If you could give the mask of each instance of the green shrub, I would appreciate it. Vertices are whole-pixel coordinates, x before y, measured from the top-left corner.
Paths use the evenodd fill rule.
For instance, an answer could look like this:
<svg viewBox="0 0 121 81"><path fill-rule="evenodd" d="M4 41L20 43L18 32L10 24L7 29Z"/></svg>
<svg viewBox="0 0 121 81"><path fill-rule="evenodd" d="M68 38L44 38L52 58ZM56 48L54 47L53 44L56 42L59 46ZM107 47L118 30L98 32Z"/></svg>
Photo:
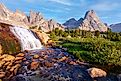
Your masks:
<svg viewBox="0 0 121 81"><path fill-rule="evenodd" d="M117 65L121 65L121 58L120 60L121 54L121 42L114 42L101 38L71 38L69 39L65 39L66 41L65 40L63 44L60 44L64 47L68 48L68 52L72 54L77 58L81 60L86 62L95 63L103 65L107 64L108 66L108 64Z"/></svg>

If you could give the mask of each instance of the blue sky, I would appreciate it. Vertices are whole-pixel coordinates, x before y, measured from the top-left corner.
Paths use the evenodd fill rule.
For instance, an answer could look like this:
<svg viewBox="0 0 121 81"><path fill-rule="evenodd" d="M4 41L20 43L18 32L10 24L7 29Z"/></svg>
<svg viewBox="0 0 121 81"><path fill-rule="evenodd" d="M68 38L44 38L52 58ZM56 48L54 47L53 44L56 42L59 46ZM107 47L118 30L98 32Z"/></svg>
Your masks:
<svg viewBox="0 0 121 81"><path fill-rule="evenodd" d="M50 19L52 18L58 22L63 23L70 18L74 17L74 18L78 19L82 17L84 17L86 11L90 10L91 9L95 10L95 11L102 21L109 24L117 23L121 22L121 0L0 0L0 2L4 3L8 8L14 11L17 9L18 9L26 13L27 15L29 11L32 10L39 12L41 12L46 19Z"/></svg>

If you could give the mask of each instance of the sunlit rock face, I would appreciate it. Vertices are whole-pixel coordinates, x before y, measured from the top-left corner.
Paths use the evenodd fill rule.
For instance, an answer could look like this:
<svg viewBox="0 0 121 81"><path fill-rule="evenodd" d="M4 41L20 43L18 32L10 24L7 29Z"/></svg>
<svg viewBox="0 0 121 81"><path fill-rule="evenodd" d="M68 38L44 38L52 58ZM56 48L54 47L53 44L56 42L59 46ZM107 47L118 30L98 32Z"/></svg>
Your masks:
<svg viewBox="0 0 121 81"><path fill-rule="evenodd" d="M36 34L39 38L40 39L42 44L45 45L47 45L49 40L50 40L50 37L44 32L40 32L40 30L34 29L31 30L36 33Z"/></svg>
<svg viewBox="0 0 121 81"><path fill-rule="evenodd" d="M18 27L10 27L11 32L19 39L21 43L21 47L23 51L26 50L30 50L41 49L43 47L38 37L30 30L24 28Z"/></svg>
<svg viewBox="0 0 121 81"><path fill-rule="evenodd" d="M25 19L27 23L27 16L22 12L18 10L15 11L17 12L13 12L8 9L5 5L1 3L0 6L0 22L13 25L19 26L27 28L29 27L25 24Z"/></svg>
<svg viewBox="0 0 121 81"><path fill-rule="evenodd" d="M41 28L41 30L45 31L43 32L47 32L51 31L56 28L63 29L65 29L62 27L64 26L51 19L49 20L45 19L41 13L39 12L30 11L30 13L31 14L27 15L23 12L19 10L17 10L14 12L11 11L7 8L6 7L4 4L0 4L0 22L7 23L5 24L10 24L16 26L18 26L28 29L31 27L34 27Z"/></svg>
<svg viewBox="0 0 121 81"><path fill-rule="evenodd" d="M101 21L94 11L95 10L89 10L91 11L87 11L84 18L83 22L81 23L79 28L82 30L93 31L97 30L101 32L103 32L107 31L107 29L108 27L103 23Z"/></svg>

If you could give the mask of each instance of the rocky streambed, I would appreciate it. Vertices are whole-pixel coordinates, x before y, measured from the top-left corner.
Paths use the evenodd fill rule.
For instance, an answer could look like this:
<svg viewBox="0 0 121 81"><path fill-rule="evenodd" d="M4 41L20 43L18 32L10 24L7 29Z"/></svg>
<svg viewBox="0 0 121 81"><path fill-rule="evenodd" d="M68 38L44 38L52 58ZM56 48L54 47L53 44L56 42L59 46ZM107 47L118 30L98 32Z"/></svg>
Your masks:
<svg viewBox="0 0 121 81"><path fill-rule="evenodd" d="M64 51L60 49L46 48L47 49L32 51L25 51L25 52L14 55L10 55L6 54L0 56L0 80L5 81L93 81L94 79L98 81L116 81L120 80L120 76L118 80L118 78L117 76L115 77L109 77L105 75L107 75L106 72L100 69L96 68L89 68L89 65L86 63L81 62L78 60L77 60L71 55Z"/></svg>

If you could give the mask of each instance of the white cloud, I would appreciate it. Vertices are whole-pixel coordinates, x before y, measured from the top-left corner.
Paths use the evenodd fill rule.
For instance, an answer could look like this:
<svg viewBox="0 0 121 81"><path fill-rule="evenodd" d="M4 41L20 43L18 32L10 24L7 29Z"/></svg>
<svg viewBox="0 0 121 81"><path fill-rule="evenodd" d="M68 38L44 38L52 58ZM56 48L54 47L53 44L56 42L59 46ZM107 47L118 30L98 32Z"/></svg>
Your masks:
<svg viewBox="0 0 121 81"><path fill-rule="evenodd" d="M71 6L71 5L70 1L66 0L47 0L49 1L58 3L63 5L70 6Z"/></svg>
<svg viewBox="0 0 121 81"><path fill-rule="evenodd" d="M103 3L100 2L98 3L94 5L94 4L90 6L90 8L98 11L110 11L115 9L119 7L120 5L118 3L108 2L101 2Z"/></svg>
<svg viewBox="0 0 121 81"><path fill-rule="evenodd" d="M102 16L101 19L107 19L112 18L107 16Z"/></svg>
<svg viewBox="0 0 121 81"><path fill-rule="evenodd" d="M61 10L57 10L46 8L43 7L42 9L47 11L54 12L64 12Z"/></svg>

